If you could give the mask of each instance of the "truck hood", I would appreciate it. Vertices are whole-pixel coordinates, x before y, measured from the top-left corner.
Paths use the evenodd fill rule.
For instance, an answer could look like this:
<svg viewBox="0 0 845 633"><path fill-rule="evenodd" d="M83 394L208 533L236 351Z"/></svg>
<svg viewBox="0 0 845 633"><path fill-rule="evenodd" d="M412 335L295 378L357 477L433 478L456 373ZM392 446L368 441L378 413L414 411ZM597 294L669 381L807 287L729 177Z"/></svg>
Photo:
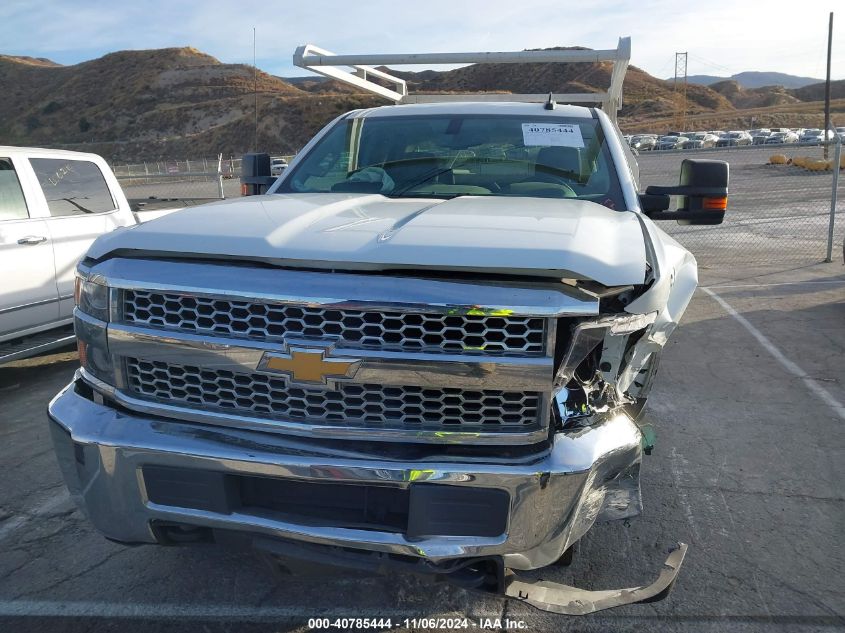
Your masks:
<svg viewBox="0 0 845 633"><path fill-rule="evenodd" d="M636 213L615 211L587 200L466 196L449 199L392 199L379 195L331 194L276 194L229 200L187 209L98 238L87 255L98 260L113 254L193 257L259 260L295 267L340 268L348 270L431 269L591 279L608 286L643 283L646 271L646 251L642 229Z"/></svg>

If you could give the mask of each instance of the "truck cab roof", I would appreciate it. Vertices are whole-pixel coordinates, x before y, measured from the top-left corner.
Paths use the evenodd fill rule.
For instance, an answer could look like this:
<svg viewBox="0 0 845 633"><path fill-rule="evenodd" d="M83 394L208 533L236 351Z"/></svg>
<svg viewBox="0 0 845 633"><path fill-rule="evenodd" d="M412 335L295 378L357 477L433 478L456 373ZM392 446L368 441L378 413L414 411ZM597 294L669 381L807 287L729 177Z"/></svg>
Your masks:
<svg viewBox="0 0 845 633"><path fill-rule="evenodd" d="M105 160L101 156L97 154L67 150L52 149L35 147L9 146L0 145L0 155L7 157L13 156L23 156L42 157L74 159L85 159L106 164Z"/></svg>
<svg viewBox="0 0 845 633"><path fill-rule="evenodd" d="M474 115L485 114L508 115L531 115L554 116L589 119L594 117L592 108L581 106L559 104L555 106L554 110L547 110L545 103L538 103L482 101L473 102L469 101L453 102L447 102L406 104L398 105L389 105L353 111L350 115L355 118L427 115Z"/></svg>

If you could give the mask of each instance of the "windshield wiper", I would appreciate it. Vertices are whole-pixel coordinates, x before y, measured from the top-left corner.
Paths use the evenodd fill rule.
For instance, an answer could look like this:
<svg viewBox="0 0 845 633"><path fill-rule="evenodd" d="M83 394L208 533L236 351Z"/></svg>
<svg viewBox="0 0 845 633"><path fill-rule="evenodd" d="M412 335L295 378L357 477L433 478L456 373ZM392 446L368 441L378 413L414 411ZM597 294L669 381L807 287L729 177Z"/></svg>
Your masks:
<svg viewBox="0 0 845 633"><path fill-rule="evenodd" d="M408 194L408 193L398 195L400 194L382 194L389 198L433 198L446 200L450 200L454 198L470 195L481 195L479 194L468 194L463 192L455 193L445 193L423 192L416 192Z"/></svg>
<svg viewBox="0 0 845 633"><path fill-rule="evenodd" d="M439 176L452 170L454 166L448 166L450 167L436 169L423 175L423 177L417 179L397 190L388 194L388 197L401 197L409 191Z"/></svg>
<svg viewBox="0 0 845 633"><path fill-rule="evenodd" d="M388 197L401 197L409 191L435 178L452 170L458 165L468 161L470 157L463 157L462 161L458 164L459 153L451 161L447 167L437 168L425 173L417 179L395 191L388 194Z"/></svg>

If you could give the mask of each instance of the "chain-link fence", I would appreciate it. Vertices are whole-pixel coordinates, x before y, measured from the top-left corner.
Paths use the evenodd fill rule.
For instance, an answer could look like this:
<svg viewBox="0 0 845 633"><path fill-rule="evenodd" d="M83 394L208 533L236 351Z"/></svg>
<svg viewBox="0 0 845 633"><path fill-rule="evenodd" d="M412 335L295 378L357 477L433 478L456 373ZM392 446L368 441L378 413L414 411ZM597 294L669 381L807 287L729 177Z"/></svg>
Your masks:
<svg viewBox="0 0 845 633"><path fill-rule="evenodd" d="M162 161L154 161L112 166L128 200L133 201L155 199L198 203L203 201L235 197L240 196L241 158L225 158L221 156L213 159L207 158ZM280 156L290 161L294 156Z"/></svg>
<svg viewBox="0 0 845 633"><path fill-rule="evenodd" d="M240 174L241 158L219 156L211 158L201 158L178 160L152 161L129 164L116 164L111 167L117 177L147 177L164 174L199 173L217 172L219 166L223 174Z"/></svg>
<svg viewBox="0 0 845 633"><path fill-rule="evenodd" d="M733 267L750 267L783 268L824 261L827 253L834 168L834 146L829 147L829 164L822 163L824 148L790 144L775 146L757 146L716 149L645 152L638 157L643 190L649 185L669 185L677 183L682 159L703 158L729 161L730 167L729 204L724 224L717 226L680 226L673 222L660 222L659 226L691 251L703 268L728 270ZM833 242L833 257L841 257L843 238L843 200L839 197ZM789 162L785 164L770 164L774 155L784 155Z"/></svg>
<svg viewBox="0 0 845 633"><path fill-rule="evenodd" d="M751 267L775 270L823 261L827 254L834 168L834 147L829 148L829 165L822 166L823 147L793 145L757 146L711 149L643 152L638 159L643 190L650 185L669 185L677 183L682 160L686 158L705 158L729 161L730 165L730 190L728 210L724 224L717 226L680 226L673 222L662 222L658 225L694 253L702 269L728 270ZM152 198L200 201L240 196L240 158L223 159L219 158L153 162L113 166L128 199L139 200ZM840 257L845 236L845 173L840 179L840 193L832 238L834 258ZM783 154L788 160L788 164L772 164L771 157Z"/></svg>
<svg viewBox="0 0 845 633"><path fill-rule="evenodd" d="M220 157L213 159L193 159L166 161L154 161L132 164L114 165L113 169L129 201L140 201L154 199L189 201L199 202L226 198L240 195L239 181L241 159L224 159Z"/></svg>

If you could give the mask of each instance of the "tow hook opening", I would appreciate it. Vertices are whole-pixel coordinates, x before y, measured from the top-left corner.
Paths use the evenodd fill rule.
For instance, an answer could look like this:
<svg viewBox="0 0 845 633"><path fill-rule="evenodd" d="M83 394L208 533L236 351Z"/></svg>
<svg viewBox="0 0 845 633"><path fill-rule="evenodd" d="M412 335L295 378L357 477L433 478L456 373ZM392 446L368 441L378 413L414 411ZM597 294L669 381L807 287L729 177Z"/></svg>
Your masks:
<svg viewBox="0 0 845 633"><path fill-rule="evenodd" d="M166 545L177 545L199 543L213 543L215 540L211 528L181 523L155 521L151 523L151 528L159 544Z"/></svg>

